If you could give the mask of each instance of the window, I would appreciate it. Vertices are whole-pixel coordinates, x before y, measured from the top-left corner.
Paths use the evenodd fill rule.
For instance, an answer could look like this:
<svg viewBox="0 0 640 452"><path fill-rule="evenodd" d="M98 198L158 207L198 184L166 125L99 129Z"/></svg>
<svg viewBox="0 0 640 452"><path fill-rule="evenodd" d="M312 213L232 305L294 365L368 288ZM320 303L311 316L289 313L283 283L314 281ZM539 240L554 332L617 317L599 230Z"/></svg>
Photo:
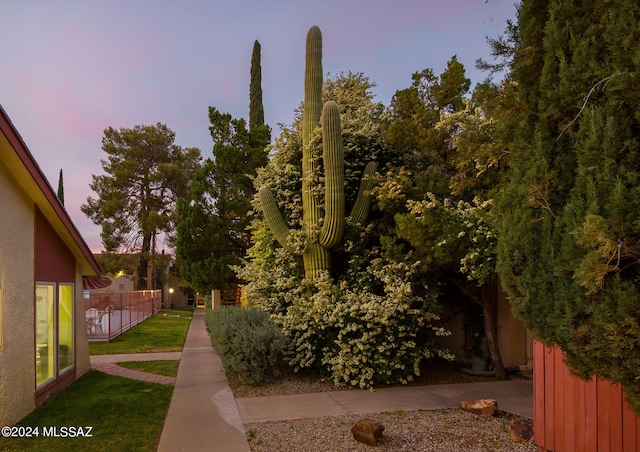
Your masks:
<svg viewBox="0 0 640 452"><path fill-rule="evenodd" d="M73 303L73 284L37 283L36 288L36 310L35 315L36 319L36 342L35 346L36 356L36 385L39 386L56 378L73 367L74 326Z"/></svg>
<svg viewBox="0 0 640 452"><path fill-rule="evenodd" d="M58 309L59 316L58 329L58 366L60 373L70 369L73 365L74 326L73 305L73 285L69 284L59 284Z"/></svg>

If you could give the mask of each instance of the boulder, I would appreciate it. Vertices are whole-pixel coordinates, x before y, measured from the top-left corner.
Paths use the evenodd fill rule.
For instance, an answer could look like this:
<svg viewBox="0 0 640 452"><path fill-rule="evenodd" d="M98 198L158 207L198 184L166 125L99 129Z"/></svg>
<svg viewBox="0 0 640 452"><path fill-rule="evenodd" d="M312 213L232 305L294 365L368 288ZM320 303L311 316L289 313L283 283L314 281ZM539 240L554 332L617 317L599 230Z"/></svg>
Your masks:
<svg viewBox="0 0 640 452"><path fill-rule="evenodd" d="M356 440L369 446L376 446L382 438L384 429L385 429L384 425L378 423L370 419L361 419L351 428L351 432Z"/></svg>
<svg viewBox="0 0 640 452"><path fill-rule="evenodd" d="M522 443L527 443L531 442L534 434L534 430L531 423L515 419L511 424L508 429L509 435L512 441Z"/></svg>
<svg viewBox="0 0 640 452"><path fill-rule="evenodd" d="M493 416L497 414L497 401L493 399L480 399L482 400L468 401L462 401L462 408L467 411L477 415L489 416Z"/></svg>

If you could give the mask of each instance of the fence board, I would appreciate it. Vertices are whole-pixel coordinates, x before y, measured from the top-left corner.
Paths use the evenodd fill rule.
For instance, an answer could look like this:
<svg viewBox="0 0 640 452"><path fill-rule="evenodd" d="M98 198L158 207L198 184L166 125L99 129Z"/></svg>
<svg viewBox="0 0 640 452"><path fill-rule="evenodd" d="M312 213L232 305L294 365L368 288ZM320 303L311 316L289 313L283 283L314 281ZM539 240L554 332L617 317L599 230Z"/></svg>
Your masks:
<svg viewBox="0 0 640 452"><path fill-rule="evenodd" d="M633 452L631 445L637 443L637 438L636 440L637 432L637 423L640 422L640 419L636 420L634 415L632 411L628 409L626 401L623 401L622 404L623 409L622 412L622 447L620 450L624 452Z"/></svg>
<svg viewBox="0 0 640 452"><path fill-rule="evenodd" d="M555 387L555 376L554 371L555 365L554 350L545 350L545 383L544 392L545 414L545 447L554 450L555 446L555 424L559 421L556 417L555 408L555 398L556 394Z"/></svg>
<svg viewBox="0 0 640 452"><path fill-rule="evenodd" d="M534 346L534 420L536 431L535 438L539 451L561 451L640 452L640 419L631 409L627 403L621 386L595 377L586 382L571 376L563 361L563 352L556 348L549 350L537 342Z"/></svg>
<svg viewBox="0 0 640 452"><path fill-rule="evenodd" d="M613 451L621 451L623 448L622 442L623 432L623 412L624 394L620 385L614 385L608 382L607 382L610 392L609 403L610 421L609 450Z"/></svg>
<svg viewBox="0 0 640 452"><path fill-rule="evenodd" d="M576 411L576 390L570 382L570 375L567 367L563 363L560 367L562 368L562 377L565 381L564 385L564 389L566 397L565 402L564 436L564 450L569 451L577 450L574 432L573 429L577 421L578 414ZM557 353L561 359L562 357L561 353Z"/></svg>
<svg viewBox="0 0 640 452"><path fill-rule="evenodd" d="M555 399L554 421L554 429L555 429L553 437L554 450L559 450L563 447L566 435L565 436L566 420L566 401L565 397L560 397ZM566 394L566 384L567 380L565 376L565 367L562 361L562 355L554 349L552 350L554 366L554 371L555 393L560 394Z"/></svg>
<svg viewBox="0 0 640 452"><path fill-rule="evenodd" d="M536 442L538 446L544 448L546 444L545 441L545 419L546 415L545 408L545 395L544 391L545 385L545 350L543 344L535 341L533 346L534 352L534 367L533 371L534 389L534 419Z"/></svg>
<svg viewBox="0 0 640 452"><path fill-rule="evenodd" d="M597 452L598 440L599 433L597 420L598 418L598 403L597 382L594 376L590 382L584 382L585 392L585 427L586 437L585 441L587 446L586 450L587 452L592 451Z"/></svg>
<svg viewBox="0 0 640 452"><path fill-rule="evenodd" d="M575 418L576 422L573 429L574 433L575 443L576 450L586 450L586 406L585 407L586 398L585 394L586 392L585 383L581 380L572 381L574 387L575 407L576 413Z"/></svg>
<svg viewBox="0 0 640 452"><path fill-rule="evenodd" d="M611 413L609 400L613 394L611 394L611 386L607 381L599 380L596 382L597 396L598 396L596 409L597 411L597 431L609 431L611 427L610 422ZM599 435L597 445L599 451L609 451L609 439L607 435Z"/></svg>

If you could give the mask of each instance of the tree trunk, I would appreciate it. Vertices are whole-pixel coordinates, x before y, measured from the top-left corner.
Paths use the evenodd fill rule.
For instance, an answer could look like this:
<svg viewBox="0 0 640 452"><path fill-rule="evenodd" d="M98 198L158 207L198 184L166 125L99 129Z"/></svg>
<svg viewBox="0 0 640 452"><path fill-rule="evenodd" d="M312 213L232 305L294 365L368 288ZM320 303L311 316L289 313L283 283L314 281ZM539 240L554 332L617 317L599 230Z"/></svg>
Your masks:
<svg viewBox="0 0 640 452"><path fill-rule="evenodd" d="M142 245L140 256L139 265L139 270L138 274L139 276L137 286L137 290L148 290L148 266L149 260L148 258L150 250L151 244L151 235L144 235Z"/></svg>
<svg viewBox="0 0 640 452"><path fill-rule="evenodd" d="M497 321L494 307L495 305L495 297L490 289L491 285L489 282L488 288L484 288L481 300L479 302L483 310L484 324L490 356L493 363L496 378L500 380L505 380L507 377L499 348L497 328Z"/></svg>

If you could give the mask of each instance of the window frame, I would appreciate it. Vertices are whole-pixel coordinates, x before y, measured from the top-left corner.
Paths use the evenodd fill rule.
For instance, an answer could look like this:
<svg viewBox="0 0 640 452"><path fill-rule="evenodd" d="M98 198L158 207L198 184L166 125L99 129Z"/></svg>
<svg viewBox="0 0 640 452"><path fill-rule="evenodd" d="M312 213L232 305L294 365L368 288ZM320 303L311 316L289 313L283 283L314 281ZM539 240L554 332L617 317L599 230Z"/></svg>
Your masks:
<svg viewBox="0 0 640 452"><path fill-rule="evenodd" d="M38 391L56 382L62 377L75 370L76 327L75 326L75 284L71 282L35 281L34 305L35 309L34 316L34 342L33 346L34 354L34 366L35 386ZM53 367L52 375L46 379L38 382L38 318L38 288L45 287L53 292L53 298L52 302L53 306L53 344L46 343L47 347L51 347L53 351L52 358L48 365ZM63 300L61 291L62 287L69 287L71 296L70 301L71 310L70 314L71 326L70 330L71 336L70 364L63 368L60 363L60 345L61 319L60 312ZM48 310L47 317L49 317Z"/></svg>

